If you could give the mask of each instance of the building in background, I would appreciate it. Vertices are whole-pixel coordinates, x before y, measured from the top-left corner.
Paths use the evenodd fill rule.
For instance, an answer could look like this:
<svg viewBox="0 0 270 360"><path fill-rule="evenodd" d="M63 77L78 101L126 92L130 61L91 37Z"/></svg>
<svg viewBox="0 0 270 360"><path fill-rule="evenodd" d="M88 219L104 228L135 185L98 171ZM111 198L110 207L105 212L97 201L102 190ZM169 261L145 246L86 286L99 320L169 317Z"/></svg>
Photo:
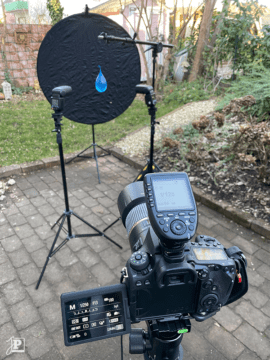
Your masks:
<svg viewBox="0 0 270 360"><path fill-rule="evenodd" d="M4 3L5 10L6 14L6 20L8 24L25 24L29 16L28 5L28 1L5 0Z"/></svg>

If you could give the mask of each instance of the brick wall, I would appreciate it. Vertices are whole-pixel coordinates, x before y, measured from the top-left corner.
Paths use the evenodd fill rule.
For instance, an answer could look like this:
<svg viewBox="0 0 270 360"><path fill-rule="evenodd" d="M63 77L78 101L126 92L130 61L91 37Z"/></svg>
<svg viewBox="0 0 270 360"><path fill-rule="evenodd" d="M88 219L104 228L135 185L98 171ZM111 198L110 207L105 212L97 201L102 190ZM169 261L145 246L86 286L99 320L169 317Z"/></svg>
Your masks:
<svg viewBox="0 0 270 360"><path fill-rule="evenodd" d="M16 86L34 86L34 82L37 78L36 66L38 51L42 41L46 34L51 29L52 25L33 25L7 24L7 29L5 39L4 38L4 25L0 25L0 42L1 52L4 48L3 41L5 41L5 52L10 76ZM4 76L4 71L5 67L1 54L0 57L0 86L5 79Z"/></svg>

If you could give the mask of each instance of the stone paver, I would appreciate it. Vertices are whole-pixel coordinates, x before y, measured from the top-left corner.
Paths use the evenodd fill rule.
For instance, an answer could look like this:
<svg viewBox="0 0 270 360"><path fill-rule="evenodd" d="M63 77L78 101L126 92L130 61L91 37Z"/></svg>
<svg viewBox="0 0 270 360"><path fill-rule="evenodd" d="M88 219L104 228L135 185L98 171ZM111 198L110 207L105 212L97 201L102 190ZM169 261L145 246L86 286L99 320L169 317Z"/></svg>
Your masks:
<svg viewBox="0 0 270 360"><path fill-rule="evenodd" d="M0 214L0 359L21 360L37 359L42 360L88 360L120 360L120 338L116 337L79 346L68 347L64 346L61 318L60 295L63 293L119 283L120 272L131 254L127 235L121 220L105 233L124 248L121 250L105 238L98 236L70 239L66 245L51 258L38 291L34 289L58 228L50 229L65 209L60 168L53 167L27 175L15 177L18 199L9 199L5 209ZM192 320L191 332L183 336L184 360L270 360L270 242L255 233L236 224L203 205L198 204L199 216L198 234L204 234L216 237L227 247L237 245L244 251L248 261L249 291L242 299L223 308L213 317L201 323ZM91 160L86 162L72 163L66 167L71 209L81 217L101 231L119 216L117 201L120 191L134 179L138 171L110 156L99 158L100 164L101 185L98 183L95 162ZM8 340L12 337L25 338L26 344L25 354L6 355ZM71 221L74 234L95 234L95 231L72 215ZM142 355L129 355L129 336L125 335L123 340L124 350L124 359L136 360L143 359ZM133 327L146 329L145 323L131 325ZM67 236L63 231L57 245Z"/></svg>

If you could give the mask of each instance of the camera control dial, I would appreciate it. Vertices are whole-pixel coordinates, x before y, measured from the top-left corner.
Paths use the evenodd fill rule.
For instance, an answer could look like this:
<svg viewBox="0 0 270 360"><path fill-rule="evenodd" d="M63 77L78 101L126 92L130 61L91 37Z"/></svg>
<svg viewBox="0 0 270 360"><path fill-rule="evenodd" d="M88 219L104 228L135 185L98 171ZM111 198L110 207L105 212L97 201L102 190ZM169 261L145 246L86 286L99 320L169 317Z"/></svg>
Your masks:
<svg viewBox="0 0 270 360"><path fill-rule="evenodd" d="M147 253L143 251L136 251L138 252L134 252L130 258L130 265L132 268L133 269L137 271L140 271L144 269L148 266L150 262L149 257Z"/></svg>
<svg viewBox="0 0 270 360"><path fill-rule="evenodd" d="M171 230L173 233L173 234L177 235L181 235L185 233L187 229L187 228L184 222L180 220L174 220L173 222L172 220L171 227L170 225Z"/></svg>
<svg viewBox="0 0 270 360"><path fill-rule="evenodd" d="M218 296L214 294L209 294L205 296L201 299L201 305L205 308L210 308L214 306L218 303Z"/></svg>

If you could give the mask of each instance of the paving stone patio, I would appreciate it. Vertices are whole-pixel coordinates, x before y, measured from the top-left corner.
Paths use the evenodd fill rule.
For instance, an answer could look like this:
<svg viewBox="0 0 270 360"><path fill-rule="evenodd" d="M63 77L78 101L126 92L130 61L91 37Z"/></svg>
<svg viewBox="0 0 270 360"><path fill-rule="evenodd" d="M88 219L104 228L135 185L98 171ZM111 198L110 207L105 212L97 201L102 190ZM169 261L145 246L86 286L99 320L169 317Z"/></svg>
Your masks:
<svg viewBox="0 0 270 360"><path fill-rule="evenodd" d="M120 221L105 233L122 246L122 251L103 237L98 237L71 239L50 261L38 291L34 289L55 235L55 229L51 231L51 226L65 210L60 167L53 167L23 176L16 176L13 196L8 195L5 208L0 215L0 359L19 360L33 359L52 360L68 359L73 360L113 360L120 359L120 337L67 348L64 344L59 296L63 293L119 283L120 271L131 254L125 228ZM212 318L201 323L192 320L192 331L183 336L184 360L270 360L270 242L249 230L240 226L202 205L198 203L199 215L198 233L217 237L226 248L237 244L244 252L248 261L249 291L243 298L225 307ZM94 161L71 163L66 168L69 193L70 208L87 221L102 230L118 217L117 199L120 192L125 186L133 181L139 171L111 156L99 158L101 184L98 183L96 169ZM26 348L24 353L5 354L9 346L8 340L12 337L25 338ZM75 233L89 233L89 227L74 217L71 223ZM129 339L127 334L124 338L124 359L143 359L143 355L129 355ZM146 324L142 323L132 327L145 327ZM63 231L60 239L66 238Z"/></svg>

